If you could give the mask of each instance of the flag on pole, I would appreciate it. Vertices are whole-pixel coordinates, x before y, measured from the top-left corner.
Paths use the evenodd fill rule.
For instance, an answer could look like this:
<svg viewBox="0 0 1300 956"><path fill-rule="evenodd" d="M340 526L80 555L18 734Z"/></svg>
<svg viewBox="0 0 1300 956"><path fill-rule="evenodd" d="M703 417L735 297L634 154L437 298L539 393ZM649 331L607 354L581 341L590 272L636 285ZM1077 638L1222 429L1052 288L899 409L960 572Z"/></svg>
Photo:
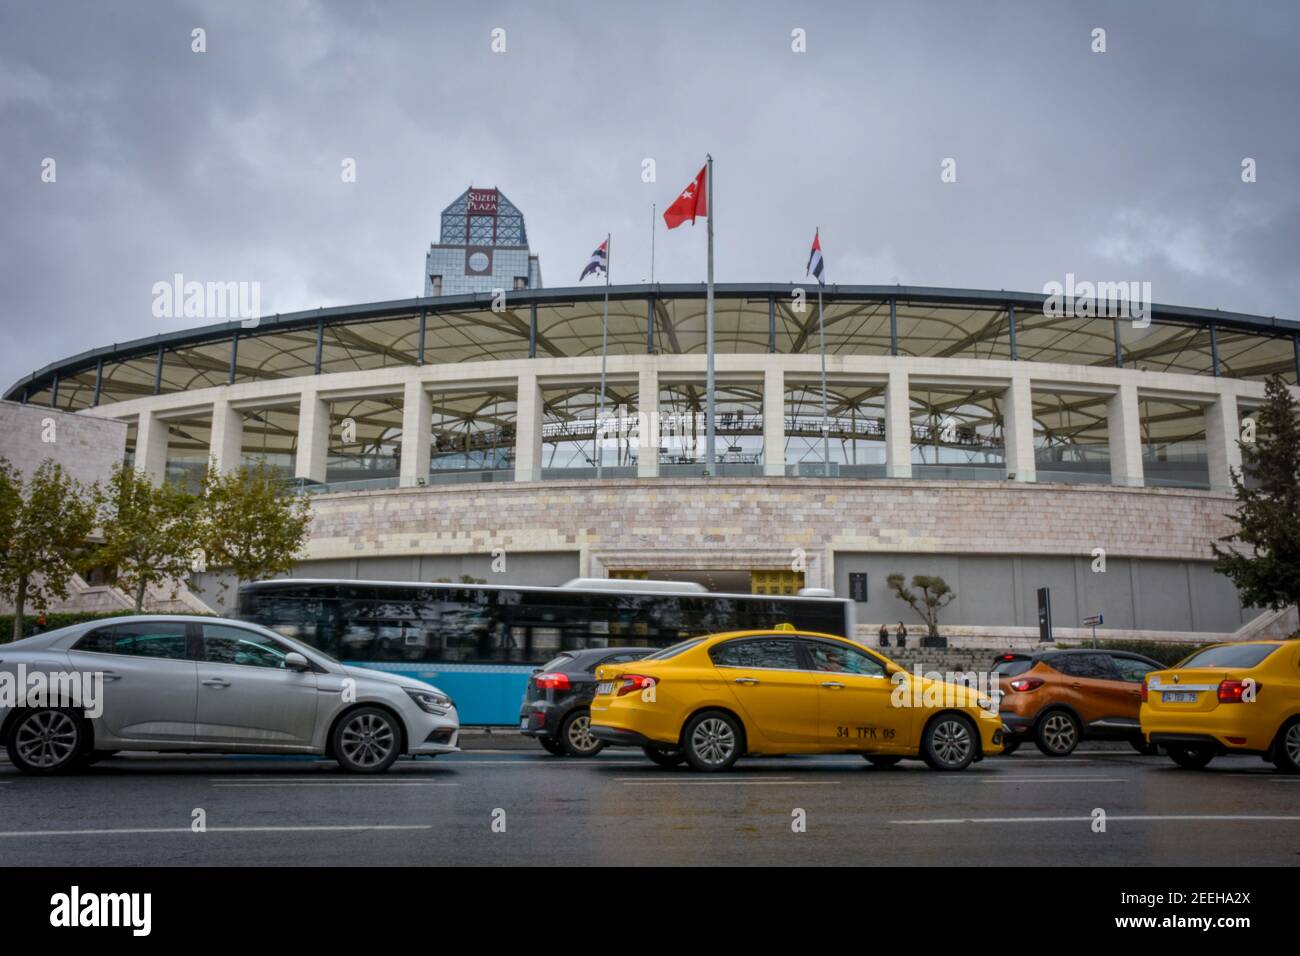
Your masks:
<svg viewBox="0 0 1300 956"><path fill-rule="evenodd" d="M667 228L672 230L688 220L694 225L697 216L708 217L707 182L707 163L692 182L686 187L672 204L667 207L663 215Z"/></svg>
<svg viewBox="0 0 1300 956"><path fill-rule="evenodd" d="M590 259L580 276L580 282L590 274L605 275L608 271L608 239L599 245L592 254Z"/></svg>
<svg viewBox="0 0 1300 956"><path fill-rule="evenodd" d="M806 271L806 275L811 275L815 277L819 283L824 285L823 272L824 274L824 262L819 239L819 230L816 231L812 245L809 259Z"/></svg>

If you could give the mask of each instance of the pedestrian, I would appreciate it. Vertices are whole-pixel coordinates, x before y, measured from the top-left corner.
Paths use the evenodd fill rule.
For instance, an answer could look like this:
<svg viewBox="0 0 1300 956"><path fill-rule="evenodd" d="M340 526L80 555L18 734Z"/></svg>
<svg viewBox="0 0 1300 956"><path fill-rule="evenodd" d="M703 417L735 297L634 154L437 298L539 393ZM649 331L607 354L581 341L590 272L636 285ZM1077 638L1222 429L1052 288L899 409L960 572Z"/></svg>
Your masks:
<svg viewBox="0 0 1300 956"><path fill-rule="evenodd" d="M902 621L899 621L897 626L896 633L897 646L900 648L906 647L907 630Z"/></svg>
<svg viewBox="0 0 1300 956"><path fill-rule="evenodd" d="M878 636L879 647L884 648L889 647L889 633L887 625L882 623L879 629Z"/></svg>

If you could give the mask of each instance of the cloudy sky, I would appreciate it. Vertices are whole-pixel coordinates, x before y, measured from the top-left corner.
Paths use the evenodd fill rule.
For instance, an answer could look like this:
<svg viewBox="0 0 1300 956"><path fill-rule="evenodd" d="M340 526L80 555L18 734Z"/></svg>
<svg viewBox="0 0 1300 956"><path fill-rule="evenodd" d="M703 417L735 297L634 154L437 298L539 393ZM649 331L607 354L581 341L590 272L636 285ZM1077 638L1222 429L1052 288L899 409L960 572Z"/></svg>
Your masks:
<svg viewBox="0 0 1300 956"><path fill-rule="evenodd" d="M1300 126L1298 122L1300 6L1292 2L853 2L849 3L415 2L83 2L0 0L0 388L52 361L89 348L183 327L187 320L153 318L151 286L177 273L202 281L260 281L264 313L421 295L426 244L437 239L439 211L468 185L497 186L523 210L547 286L572 285L598 239L613 231L613 281L636 282L649 274L650 203L667 204L714 153L718 281L789 281L801 277L813 226L821 225L829 281L1037 290L1071 272L1082 279L1152 281L1154 300L1300 318ZM686 283L704 279L703 228L657 233L656 279ZM1258 182L1242 183L1242 159L1255 159ZM191 52L193 29L205 29L207 53ZM941 182L941 163L955 159L957 182ZM343 160L356 160L356 183L341 182ZM642 182L644 159L654 159L658 182ZM1092 52L1094 28L1105 29L1105 53ZM792 51L793 30L805 31L807 52ZM504 29L505 53L492 52L493 30ZM55 182L41 181L45 159L55 160Z"/></svg>

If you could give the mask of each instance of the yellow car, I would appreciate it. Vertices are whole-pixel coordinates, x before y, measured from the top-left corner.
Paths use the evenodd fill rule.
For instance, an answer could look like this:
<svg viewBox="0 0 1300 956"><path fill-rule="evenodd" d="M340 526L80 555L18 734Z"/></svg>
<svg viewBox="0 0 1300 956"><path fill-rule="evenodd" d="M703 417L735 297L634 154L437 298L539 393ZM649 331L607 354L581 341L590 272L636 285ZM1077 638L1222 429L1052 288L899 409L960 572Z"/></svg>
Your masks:
<svg viewBox="0 0 1300 956"><path fill-rule="evenodd" d="M598 686L591 708L591 734L612 744L639 746L662 767L686 761L698 771L725 771L742 755L858 753L877 766L891 766L903 758L920 757L937 770L960 770L981 757L1001 753L1004 730L994 701L965 686L914 677L883 656L844 638L824 634L796 632L789 625L766 631L731 632L690 639L633 662L598 667Z"/></svg>
<svg viewBox="0 0 1300 956"><path fill-rule="evenodd" d="M1151 744L1163 746L1177 765L1191 769L1204 768L1217 754L1258 754L1285 772L1300 773L1300 640L1271 640L1213 645L1197 651L1171 669L1151 672L1143 683L1140 726Z"/></svg>

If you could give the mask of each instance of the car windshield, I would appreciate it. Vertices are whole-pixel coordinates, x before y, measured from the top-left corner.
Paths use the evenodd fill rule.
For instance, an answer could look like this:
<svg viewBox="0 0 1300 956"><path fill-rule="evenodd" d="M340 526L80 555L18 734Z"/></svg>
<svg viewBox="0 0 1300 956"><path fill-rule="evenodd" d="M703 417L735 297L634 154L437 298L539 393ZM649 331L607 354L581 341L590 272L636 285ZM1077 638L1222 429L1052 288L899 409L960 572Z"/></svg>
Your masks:
<svg viewBox="0 0 1300 956"><path fill-rule="evenodd" d="M647 656L643 660L647 661L664 660L672 658L701 643L704 638L693 638L670 646Z"/></svg>
<svg viewBox="0 0 1300 956"><path fill-rule="evenodd" d="M1176 666L1180 669L1197 667L1202 668L1249 668L1258 665L1276 649L1277 645L1265 644L1238 644L1212 647L1195 653Z"/></svg>

